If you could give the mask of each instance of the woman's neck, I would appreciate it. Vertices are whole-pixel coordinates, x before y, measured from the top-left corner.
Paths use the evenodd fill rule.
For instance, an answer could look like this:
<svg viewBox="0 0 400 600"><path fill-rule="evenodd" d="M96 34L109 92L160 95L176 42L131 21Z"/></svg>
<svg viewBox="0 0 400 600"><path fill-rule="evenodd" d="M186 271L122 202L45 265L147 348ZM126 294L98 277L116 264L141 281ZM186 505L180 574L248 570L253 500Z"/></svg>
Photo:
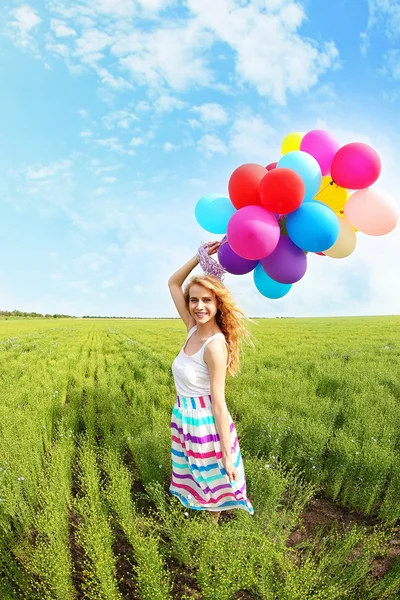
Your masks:
<svg viewBox="0 0 400 600"><path fill-rule="evenodd" d="M202 324L197 324L197 328L196 333L198 338L202 340L204 339L204 340L219 332L219 329L217 324L215 320L213 320L208 323Z"/></svg>

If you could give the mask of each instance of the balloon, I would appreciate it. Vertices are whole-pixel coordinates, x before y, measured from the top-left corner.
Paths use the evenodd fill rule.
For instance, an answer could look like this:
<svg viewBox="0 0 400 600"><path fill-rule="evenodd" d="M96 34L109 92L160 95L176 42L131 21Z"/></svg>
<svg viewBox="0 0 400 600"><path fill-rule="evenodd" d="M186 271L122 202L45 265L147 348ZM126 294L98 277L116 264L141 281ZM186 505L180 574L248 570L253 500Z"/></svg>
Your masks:
<svg viewBox="0 0 400 600"><path fill-rule="evenodd" d="M344 258L350 255L354 251L357 242L357 238L353 227L345 217L338 217L340 229L338 238L331 248L324 251L324 255L334 258Z"/></svg>
<svg viewBox="0 0 400 600"><path fill-rule="evenodd" d="M280 168L269 172L265 175L260 184L260 199L263 206L268 210L281 214L286 214L297 209L303 201L305 193L305 187L303 181L299 175L290 169Z"/></svg>
<svg viewBox="0 0 400 600"><path fill-rule="evenodd" d="M344 208L344 214L350 223L360 231L366 234L376 236L384 235L391 232L396 226L399 220L399 209L394 199L386 192L378 188L370 188L357 191L351 195Z"/></svg>
<svg viewBox="0 0 400 600"><path fill-rule="evenodd" d="M298 282L304 275L307 268L307 258L303 250L299 248L291 241L289 237L281 236L277 246L273 252L268 256L260 260L260 263L265 272L275 281L286 284Z"/></svg>
<svg viewBox="0 0 400 600"><path fill-rule="evenodd" d="M301 151L295 151L285 154L278 162L277 169L282 168L286 168L291 169L299 175L303 180L306 190L306 196L313 198L320 188L322 177L319 165L313 156Z"/></svg>
<svg viewBox="0 0 400 600"><path fill-rule="evenodd" d="M333 182L331 176L326 176L322 178L322 182L320 188L318 192L315 196L315 200L324 203L336 212L338 212L343 209L344 206L348 197L348 193L346 189L340 187Z"/></svg>
<svg viewBox="0 0 400 600"><path fill-rule="evenodd" d="M354 190L364 189L372 185L379 177L381 170L381 162L379 156L373 148L366 144L362 143L350 143L339 149L333 160L331 170L331 175L336 184L344 188L348 188Z"/></svg>
<svg viewBox="0 0 400 600"><path fill-rule="evenodd" d="M277 162L273 162L269 164L266 167L267 171L270 171L275 169L278 163Z"/></svg>
<svg viewBox="0 0 400 600"><path fill-rule="evenodd" d="M284 296L291 290L292 284L283 284L275 281L266 274L260 263L256 267L253 273L254 282L256 287L260 293L268 298L272 299L276 299L280 298Z"/></svg>
<svg viewBox="0 0 400 600"><path fill-rule="evenodd" d="M232 174L229 180L228 186L229 194L232 203L236 209L239 209L249 205L261 205L259 194L259 186L262 179L267 172L266 168L260 165L252 163L248 163L238 167Z"/></svg>
<svg viewBox="0 0 400 600"><path fill-rule="evenodd" d="M200 226L211 233L218 234L226 233L227 226L230 218L236 211L229 198L222 195L214 194L210 194L200 198L195 207L195 217Z"/></svg>
<svg viewBox="0 0 400 600"><path fill-rule="evenodd" d="M229 244L235 253L241 257L250 260L258 260L270 254L275 248L279 240L280 232L278 221L274 215L260 206L245 206L237 211L231 218L228 224L227 232L227 236Z"/></svg>
<svg viewBox="0 0 400 600"><path fill-rule="evenodd" d="M331 247L337 240L339 233L339 223L337 215L327 206L317 201L303 202L298 209L286 216L286 226L290 239L300 248L312 252L321 252Z"/></svg>
<svg viewBox="0 0 400 600"><path fill-rule="evenodd" d="M226 270L228 272L235 275L242 275L251 272L259 262L256 260L248 260L241 257L233 251L228 242L226 237L224 237L221 242L218 252L218 258L219 262Z"/></svg>
<svg viewBox="0 0 400 600"><path fill-rule="evenodd" d="M325 256L325 254L321 252L317 252L314 254L321 256Z"/></svg>
<svg viewBox="0 0 400 600"><path fill-rule="evenodd" d="M309 132L302 139L300 146L300 150L308 153L316 159L321 169L322 175L326 175L330 172L333 159L340 147L339 142L326 131L317 129Z"/></svg>
<svg viewBox="0 0 400 600"><path fill-rule="evenodd" d="M287 135L284 139L282 143L281 150L282 155L286 154L293 151L300 150L300 146L304 133L298 132L292 132Z"/></svg>

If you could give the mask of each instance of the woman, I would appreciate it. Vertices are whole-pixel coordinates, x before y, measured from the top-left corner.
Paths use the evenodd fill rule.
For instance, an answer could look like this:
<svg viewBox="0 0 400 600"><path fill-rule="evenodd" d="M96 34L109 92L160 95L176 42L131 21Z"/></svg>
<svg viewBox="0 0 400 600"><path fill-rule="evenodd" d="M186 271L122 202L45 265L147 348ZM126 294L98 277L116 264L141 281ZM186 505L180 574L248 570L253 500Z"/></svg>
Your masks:
<svg viewBox="0 0 400 600"><path fill-rule="evenodd" d="M172 368L178 398L172 412L171 424L172 446L172 474L169 491L178 497L184 506L197 510L208 510L217 523L222 510L241 508L253 515L254 510L246 495L246 482L241 454L235 427L225 401L225 383L226 373L233 375L237 372L239 364L239 341L244 338L249 339L249 334L242 322L245 315L235 305L229 292L223 283L216 276L206 275L191 278L183 292L182 285L187 277L200 261L196 255L168 279L168 284L175 305L188 330L186 342L173 363ZM214 242L205 247L209 256L217 252L220 243Z"/></svg>

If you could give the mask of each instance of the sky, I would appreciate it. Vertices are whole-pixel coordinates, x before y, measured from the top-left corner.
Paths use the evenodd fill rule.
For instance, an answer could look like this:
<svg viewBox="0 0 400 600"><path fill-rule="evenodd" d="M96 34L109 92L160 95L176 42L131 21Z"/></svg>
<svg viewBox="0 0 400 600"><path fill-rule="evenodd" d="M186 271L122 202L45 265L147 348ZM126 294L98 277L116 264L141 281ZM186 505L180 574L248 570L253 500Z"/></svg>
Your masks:
<svg viewBox="0 0 400 600"><path fill-rule="evenodd" d="M380 155L383 167L376 185L390 193L399 205L400 191L400 0L179 0L32 0L26 3L8 0L0 15L0 219L0 309L83 315L139 317L177 317L167 284L169 276L196 254L199 243L223 238L206 232L195 221L194 208L200 197L213 192L226 195L230 175L241 164L253 162L265 165L280 158L282 139L292 131L327 130L343 144L356 141L369 143ZM271 300L259 294L250 275L227 275L224 279L239 307L253 317L400 314L400 227L380 238L359 233L354 254L343 260L309 254L307 273L282 300Z"/></svg>

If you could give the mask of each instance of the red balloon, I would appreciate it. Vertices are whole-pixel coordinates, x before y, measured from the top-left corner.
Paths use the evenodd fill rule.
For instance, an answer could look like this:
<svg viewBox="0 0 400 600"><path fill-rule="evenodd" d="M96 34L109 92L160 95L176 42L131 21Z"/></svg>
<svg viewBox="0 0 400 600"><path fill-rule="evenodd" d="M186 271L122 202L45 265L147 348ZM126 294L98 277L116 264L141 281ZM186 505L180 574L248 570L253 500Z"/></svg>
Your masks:
<svg viewBox="0 0 400 600"><path fill-rule="evenodd" d="M270 171L275 169L278 163L277 162L273 162L269 164L266 167L267 171Z"/></svg>
<svg viewBox="0 0 400 600"><path fill-rule="evenodd" d="M305 196L305 186L301 177L291 169L285 168L277 168L267 173L262 180L260 184L260 197L262 205L268 210L275 213L283 214L287 214L297 209L301 204Z"/></svg>
<svg viewBox="0 0 400 600"><path fill-rule="evenodd" d="M232 173L228 184L229 196L233 205L239 210L239 209L249 205L261 205L259 193L260 182L267 172L266 168L260 165L252 163L248 163L240 166Z"/></svg>

